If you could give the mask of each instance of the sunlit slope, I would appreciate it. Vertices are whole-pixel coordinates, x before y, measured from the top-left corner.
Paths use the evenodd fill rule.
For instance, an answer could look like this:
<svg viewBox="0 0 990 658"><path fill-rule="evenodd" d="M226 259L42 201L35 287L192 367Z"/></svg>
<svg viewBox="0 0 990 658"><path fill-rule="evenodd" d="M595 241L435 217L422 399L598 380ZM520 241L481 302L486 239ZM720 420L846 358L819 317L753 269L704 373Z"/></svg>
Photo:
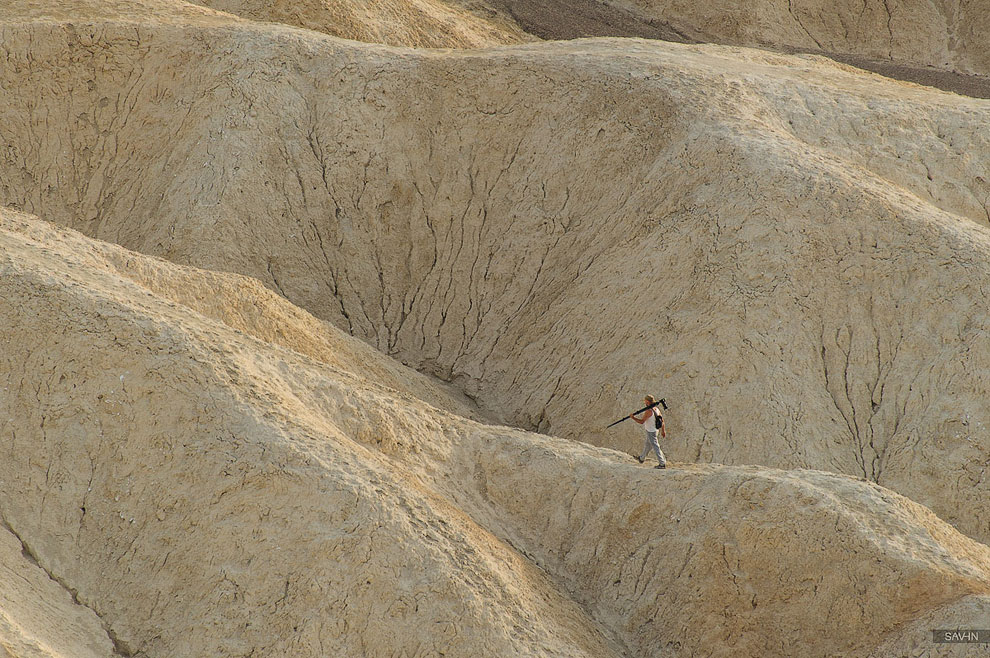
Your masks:
<svg viewBox="0 0 990 658"><path fill-rule="evenodd" d="M417 644L470 655L613 655L592 621L539 571L423 483L412 466L443 457L449 446L435 445L421 427L440 429L445 414L392 390L230 328L122 276L78 235L56 232L44 223L3 215L3 363L2 434L10 439L1 471L3 516L41 565L97 613L116 638L118 651L147 655L306 655L392 653ZM144 262L145 269L166 280L172 273L163 263ZM229 296L220 288L217 303Z"/></svg>
<svg viewBox="0 0 990 658"><path fill-rule="evenodd" d="M638 448L638 431L599 429L637 406L646 391L665 395L672 404L668 450L673 460L820 468L872 479L929 506L969 535L987 540L990 438L987 398L988 180L990 104L867 75L817 58L776 56L755 51L619 40L583 41L458 54L420 53L347 43L308 32L236 21L212 28L178 16L140 23L109 20L44 21L14 12L5 18L3 84L11 101L0 108L0 129L6 148L0 168L0 201L127 247L182 263L252 275L287 299L415 367L455 383L497 420L626 450Z"/></svg>
<svg viewBox="0 0 990 658"><path fill-rule="evenodd" d="M413 395L432 406L468 417L478 417L478 411L473 403L450 385L420 374L391 359L383 359L378 351L364 342L340 331L292 304L253 278L168 264L156 258L136 258L134 253L106 243L95 242L87 248L97 254L96 263L114 274L131 280L156 295L181 305L259 340L293 350L335 369L352 372L359 371L378 385Z"/></svg>
<svg viewBox="0 0 990 658"><path fill-rule="evenodd" d="M108 21L162 26L166 24L201 25L247 25L256 21L302 28L346 39L403 46L438 48L474 48L535 40L509 19L478 2L444 2L439 0L306 0L295 2L260 0L208 0L200 2L187 2L183 0L76 0L62 3L44 3L27 0L9 1L0 20L7 22L29 20L38 22L59 21L75 22ZM272 29L278 25L266 25L260 29Z"/></svg>
<svg viewBox="0 0 990 658"><path fill-rule="evenodd" d="M313 30L341 38L400 46L435 48L474 48L536 40L522 30L508 15L483 2L430 0L298 0L291 2L283 0L196 0L196 3L253 20L275 22Z"/></svg>
<svg viewBox="0 0 990 658"><path fill-rule="evenodd" d="M0 656L16 658L107 658L113 655L113 644L95 613L74 601L71 594L58 583L37 563L7 526L0 527Z"/></svg>
<svg viewBox="0 0 990 658"><path fill-rule="evenodd" d="M884 642L908 642L904 624L960 617L959 599L977 600L990 592L990 549L961 535L922 507L878 486L819 472L697 465L657 474L610 451L460 419L376 382L361 371L347 372L240 331L149 289L168 281L206 284L217 277L103 245L19 214L3 212L0 227L0 316L4 323L0 368L0 436L4 436L0 499L4 521L41 568L100 618L118 653L138 655L365 655L419 649L457 655L782 655L866 654ZM238 304L236 277L214 297L214 305ZM122 260L133 264L129 277L116 270Z"/></svg>

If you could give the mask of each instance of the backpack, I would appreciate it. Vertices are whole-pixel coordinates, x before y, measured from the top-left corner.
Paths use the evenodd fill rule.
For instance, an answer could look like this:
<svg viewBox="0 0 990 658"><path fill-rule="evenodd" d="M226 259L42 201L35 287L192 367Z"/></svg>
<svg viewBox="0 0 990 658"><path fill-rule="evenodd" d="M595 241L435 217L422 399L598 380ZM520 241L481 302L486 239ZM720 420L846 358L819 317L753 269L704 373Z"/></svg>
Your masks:
<svg viewBox="0 0 990 658"><path fill-rule="evenodd" d="M659 404L652 408L654 419L655 431L659 432L661 428L663 423L663 419L662 415L659 410Z"/></svg>
<svg viewBox="0 0 990 658"><path fill-rule="evenodd" d="M663 417L660 411L660 407L662 406L664 410L668 409L665 400L662 397L652 409L654 416L654 422L657 432L660 432L661 428L663 424Z"/></svg>

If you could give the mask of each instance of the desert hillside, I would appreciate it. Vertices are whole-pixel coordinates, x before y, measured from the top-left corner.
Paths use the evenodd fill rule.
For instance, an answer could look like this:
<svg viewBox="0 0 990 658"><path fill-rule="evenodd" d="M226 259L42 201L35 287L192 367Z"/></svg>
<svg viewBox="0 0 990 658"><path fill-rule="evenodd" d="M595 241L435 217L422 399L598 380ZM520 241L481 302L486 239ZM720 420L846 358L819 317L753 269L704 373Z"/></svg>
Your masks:
<svg viewBox="0 0 990 658"><path fill-rule="evenodd" d="M990 50L986 47L990 34L990 15L985 4L970 0L940 0L936 2L921 2L913 0L738 0L731 2L701 3L684 0L612 0L609 4L637 12L645 18L669 23L689 39L737 45L795 49L811 52L861 56L870 59L990 76Z"/></svg>
<svg viewBox="0 0 990 658"><path fill-rule="evenodd" d="M301 312L284 326L338 348L318 359L263 339L266 328L237 311L244 297L258 294L247 279L191 270L98 243L24 215L0 213L0 301L4 323L0 415L4 569L23 572L23 584L5 585L2 642L18 655L80 655L72 647L86 647L90 655L291 655L389 655L411 649L456 655L610 656L707 653L713 655L867 654L881 645L918 642L917 632L900 630L913 619L975 621L990 594L990 549L961 535L924 508L876 485L821 472L710 465L685 466L660 477L617 452L462 419L378 382L379 369L393 369L384 355L369 358L369 369L343 370L338 364L368 351ZM228 309L232 322L160 291L215 287L211 308ZM685 630L715 615L723 621L695 632ZM31 645L56 647L36 654L16 650ZM71 626L53 623L57 615L76 620ZM786 652L774 637L791 638ZM823 562L844 568L820 572Z"/></svg>
<svg viewBox="0 0 990 658"><path fill-rule="evenodd" d="M932 627L981 627L990 608L990 313L990 102L877 76L816 55L627 38L528 43L530 26L508 1L486 7L468 2L212 2L88 0L66 3L7 0L0 15L0 569L0 656L447 656L928 656ZM980 59L963 35L982 30L969 5L938 3L950 47L924 35L938 21L889 2L889 59L977 72ZM805 49L768 5L734 3L756 26L710 17L697 34L734 43ZM659 472L635 463L643 431L630 422L605 431L649 393L666 397L669 469ZM834 16L795 0L788 13L828 52ZM623 10L659 30L678 29L675 19L629 4ZM946 62L910 59L899 29ZM758 26L780 23L773 41L760 41ZM944 655L980 655L981 647L961 645ZM564 11L552 3L539 8L541 20Z"/></svg>
<svg viewBox="0 0 990 658"><path fill-rule="evenodd" d="M254 20L285 24L313 30L341 38L400 46L427 48L475 48L535 40L508 15L479 0L444 2L439 0L306 0L291 2L280 0L195 0L198 4Z"/></svg>
<svg viewBox="0 0 990 658"><path fill-rule="evenodd" d="M629 451L639 442L633 430L600 431L649 390L672 401L670 451L677 460L825 469L871 479L924 504L974 538L988 539L988 457L986 314L983 291L988 286L989 103L879 78L820 58L776 55L742 49L627 40L576 41L480 52L393 51L235 19L219 25L174 16L155 25L103 18L91 25L28 16L3 27L10 65L0 73L11 100L0 111L6 154L0 166L0 202L138 251L181 263L253 276L290 301L420 370L455 384L493 420Z"/></svg>

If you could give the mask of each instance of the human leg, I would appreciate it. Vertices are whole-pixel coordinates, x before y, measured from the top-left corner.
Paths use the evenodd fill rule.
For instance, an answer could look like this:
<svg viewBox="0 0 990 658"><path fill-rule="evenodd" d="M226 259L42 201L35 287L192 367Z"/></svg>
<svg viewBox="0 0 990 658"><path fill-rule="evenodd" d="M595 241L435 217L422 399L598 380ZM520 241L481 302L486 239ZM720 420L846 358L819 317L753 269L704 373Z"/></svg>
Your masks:
<svg viewBox="0 0 990 658"><path fill-rule="evenodd" d="M666 465L666 459L659 445L658 438L658 432L647 432L647 453L650 448L656 453L660 467Z"/></svg>
<svg viewBox="0 0 990 658"><path fill-rule="evenodd" d="M646 439L644 445L644 447L639 457L637 458L640 463L644 463L647 456L652 448L652 446L649 433L647 433Z"/></svg>

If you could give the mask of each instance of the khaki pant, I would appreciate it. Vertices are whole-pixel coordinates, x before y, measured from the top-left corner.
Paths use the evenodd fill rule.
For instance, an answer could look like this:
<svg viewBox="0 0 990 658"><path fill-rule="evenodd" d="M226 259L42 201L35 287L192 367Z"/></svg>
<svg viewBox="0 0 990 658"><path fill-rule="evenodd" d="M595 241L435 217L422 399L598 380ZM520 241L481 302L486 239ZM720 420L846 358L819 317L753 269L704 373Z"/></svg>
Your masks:
<svg viewBox="0 0 990 658"><path fill-rule="evenodd" d="M658 442L658 431L652 431L646 430L646 439L644 449L640 457L640 461L645 461L651 449L656 453L660 465L666 465L666 460Z"/></svg>

